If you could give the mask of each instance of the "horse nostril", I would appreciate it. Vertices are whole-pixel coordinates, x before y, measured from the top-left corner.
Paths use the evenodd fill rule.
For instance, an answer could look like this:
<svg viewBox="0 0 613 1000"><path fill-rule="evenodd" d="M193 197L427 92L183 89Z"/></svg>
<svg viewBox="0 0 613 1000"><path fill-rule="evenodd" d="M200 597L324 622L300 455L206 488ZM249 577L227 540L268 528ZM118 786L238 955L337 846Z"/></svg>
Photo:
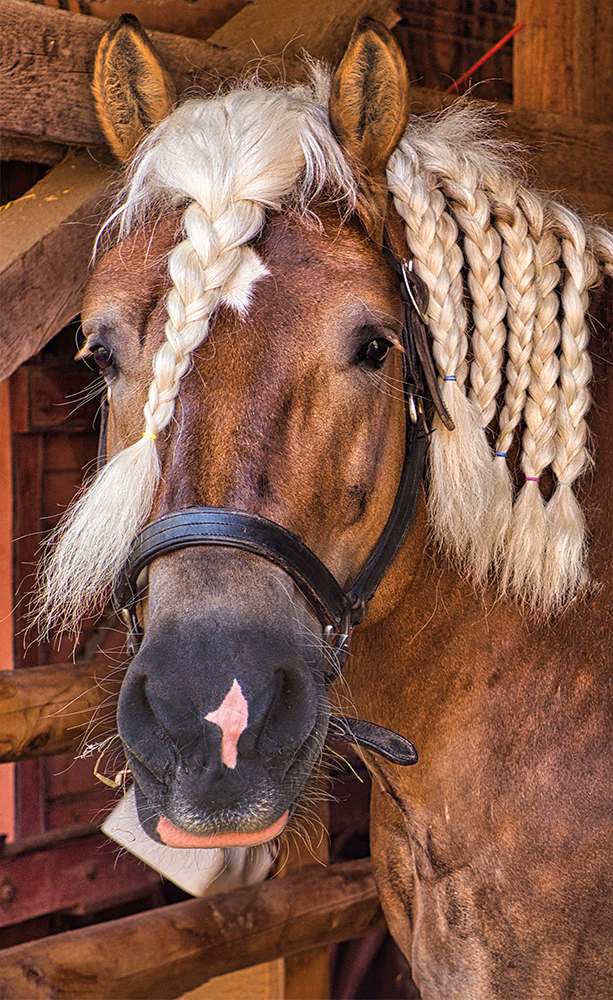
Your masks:
<svg viewBox="0 0 613 1000"><path fill-rule="evenodd" d="M128 671L120 692L117 715L118 730L127 752L146 767L159 781L164 782L169 767L176 759L176 747L152 707L147 691L148 677L147 673L138 669L133 670L133 664Z"/></svg>
<svg viewBox="0 0 613 1000"><path fill-rule="evenodd" d="M263 754L268 757L293 754L309 735L315 722L317 707L317 697L314 682L306 665L301 661L285 663L275 673L273 680L264 691L250 701L250 725L240 738L239 749L242 756L250 758Z"/></svg>

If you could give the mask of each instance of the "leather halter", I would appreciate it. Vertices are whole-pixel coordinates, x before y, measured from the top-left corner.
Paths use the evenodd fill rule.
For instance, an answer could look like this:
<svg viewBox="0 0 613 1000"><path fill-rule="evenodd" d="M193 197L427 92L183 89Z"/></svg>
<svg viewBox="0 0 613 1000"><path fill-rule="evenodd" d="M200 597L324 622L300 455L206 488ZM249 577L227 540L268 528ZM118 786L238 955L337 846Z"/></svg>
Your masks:
<svg viewBox="0 0 613 1000"><path fill-rule="evenodd" d="M383 252L399 277L404 316L402 335L406 424L405 455L396 497L387 522L373 551L349 589L345 591L321 560L293 533L264 517L226 508L193 507L172 511L147 524L140 533L124 568L115 595L115 602L130 631L129 642L135 655L143 638L136 611L138 600L138 578L151 562L161 556L186 547L206 545L229 546L252 552L280 567L290 575L322 624L324 641L333 655L324 658L324 674L328 685L338 676L346 660L353 627L364 619L367 603L373 596L403 543L413 520L423 475L428 442L428 431L422 403L421 357L426 339L424 323L428 291L406 260L398 260L385 233ZM409 741L397 734L364 720L331 717L330 733L379 753L394 763L406 765L417 762L417 752ZM98 462L99 469L106 461L106 409L103 405Z"/></svg>

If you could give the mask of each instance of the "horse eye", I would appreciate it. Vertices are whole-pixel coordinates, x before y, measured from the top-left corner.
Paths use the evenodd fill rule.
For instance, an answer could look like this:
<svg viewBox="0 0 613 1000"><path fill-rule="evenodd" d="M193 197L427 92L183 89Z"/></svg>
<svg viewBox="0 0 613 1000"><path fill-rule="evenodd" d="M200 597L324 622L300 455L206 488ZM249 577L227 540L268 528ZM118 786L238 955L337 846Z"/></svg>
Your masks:
<svg viewBox="0 0 613 1000"><path fill-rule="evenodd" d="M372 367L380 367L387 358L391 346L389 342L383 339L374 339L367 344L360 352L360 361L364 362Z"/></svg>
<svg viewBox="0 0 613 1000"><path fill-rule="evenodd" d="M113 358L113 354L112 350L100 345L91 350L92 355L96 364L103 371L111 365Z"/></svg>

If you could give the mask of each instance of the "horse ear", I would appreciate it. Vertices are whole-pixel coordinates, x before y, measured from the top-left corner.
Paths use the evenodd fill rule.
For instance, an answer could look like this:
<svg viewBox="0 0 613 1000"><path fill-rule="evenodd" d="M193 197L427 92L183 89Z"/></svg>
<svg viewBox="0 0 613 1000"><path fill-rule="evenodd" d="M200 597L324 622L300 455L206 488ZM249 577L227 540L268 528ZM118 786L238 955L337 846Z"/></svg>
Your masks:
<svg viewBox="0 0 613 1000"><path fill-rule="evenodd" d="M374 19L364 18L357 23L344 56L333 77L329 109L331 125L343 149L358 171L361 190L358 205L358 212L370 235L379 237L382 231L387 199L386 162L404 133L409 115L409 82L406 64L398 44L388 29Z"/></svg>
<svg viewBox="0 0 613 1000"><path fill-rule="evenodd" d="M96 54L92 87L97 115L104 133L113 151L124 162L149 127L160 121L169 113L176 98L174 85L161 60L137 18L130 14L124 14L116 19L102 35Z"/></svg>

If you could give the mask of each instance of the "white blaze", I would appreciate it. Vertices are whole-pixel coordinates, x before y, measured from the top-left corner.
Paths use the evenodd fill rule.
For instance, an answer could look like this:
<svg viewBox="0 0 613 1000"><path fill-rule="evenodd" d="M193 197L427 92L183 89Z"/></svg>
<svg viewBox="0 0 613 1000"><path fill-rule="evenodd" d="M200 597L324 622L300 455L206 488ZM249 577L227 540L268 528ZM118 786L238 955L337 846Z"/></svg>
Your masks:
<svg viewBox="0 0 613 1000"><path fill-rule="evenodd" d="M206 715L205 719L212 722L222 729L222 740L221 755L222 761L227 767L232 769L236 767L238 754L237 745L239 737L248 725L248 704L236 679L218 709Z"/></svg>

